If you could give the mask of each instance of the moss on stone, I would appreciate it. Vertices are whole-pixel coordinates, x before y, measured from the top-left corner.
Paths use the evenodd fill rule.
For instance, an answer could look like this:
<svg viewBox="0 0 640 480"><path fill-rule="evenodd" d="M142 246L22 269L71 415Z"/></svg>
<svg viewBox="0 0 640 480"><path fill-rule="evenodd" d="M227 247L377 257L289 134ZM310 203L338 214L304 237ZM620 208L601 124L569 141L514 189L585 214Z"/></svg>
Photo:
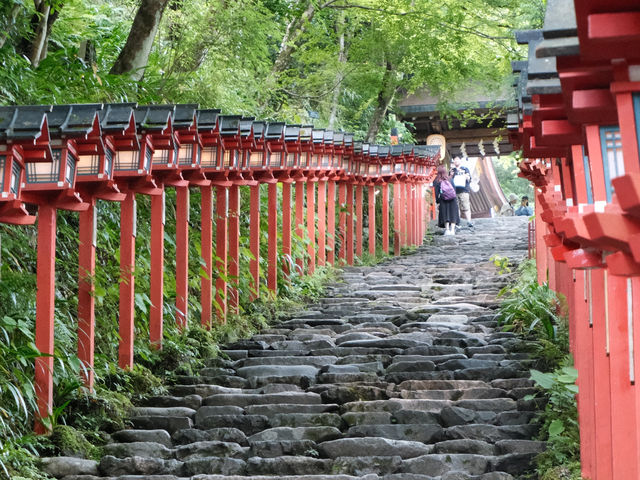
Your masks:
<svg viewBox="0 0 640 480"><path fill-rule="evenodd" d="M89 459L99 459L102 454L101 449L90 443L81 432L72 427L64 425L59 425L53 428L50 440L60 455L78 457Z"/></svg>

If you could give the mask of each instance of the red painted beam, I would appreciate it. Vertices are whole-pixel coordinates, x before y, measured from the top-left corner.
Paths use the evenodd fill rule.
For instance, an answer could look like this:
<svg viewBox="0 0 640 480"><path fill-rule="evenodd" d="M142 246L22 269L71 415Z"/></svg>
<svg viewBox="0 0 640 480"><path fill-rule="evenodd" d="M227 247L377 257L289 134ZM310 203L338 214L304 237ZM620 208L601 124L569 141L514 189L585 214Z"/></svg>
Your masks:
<svg viewBox="0 0 640 480"><path fill-rule="evenodd" d="M640 41L640 12L634 11L628 11L626 12L618 12L596 13L588 15L588 35L591 40L608 41L619 43Z"/></svg>
<svg viewBox="0 0 640 480"><path fill-rule="evenodd" d="M387 254L389 253L389 190L389 184L385 182L382 186L382 248L384 253Z"/></svg>
<svg viewBox="0 0 640 480"><path fill-rule="evenodd" d="M375 186L370 185L367 187L368 195L368 241L369 253L372 257L376 255L376 227L375 192Z"/></svg>
<svg viewBox="0 0 640 480"><path fill-rule="evenodd" d="M640 219L640 173L629 173L611 180L615 189L616 195L619 202L620 206L626 213Z"/></svg>
<svg viewBox="0 0 640 480"><path fill-rule="evenodd" d="M163 280L164 276L164 237L165 215L165 199L164 186L161 186L163 194L151 196L151 228L150 251L151 260L150 263L150 300L149 327L150 341L151 345L157 348L161 348L163 339L163 307L164 301L163 288L164 284Z"/></svg>
<svg viewBox="0 0 640 480"><path fill-rule="evenodd" d="M277 291L278 245L277 239L278 231L277 189L277 183L268 183L268 190L268 257L267 286L270 291L275 295Z"/></svg>
<svg viewBox="0 0 640 480"><path fill-rule="evenodd" d="M317 194L318 198L317 212L318 232L318 265L323 267L326 263L326 193L327 181L322 180L318 182L318 190Z"/></svg>
<svg viewBox="0 0 640 480"><path fill-rule="evenodd" d="M227 309L227 254L228 250L227 235L227 224L228 220L227 201L228 187L224 186L216 186L216 253L217 259L216 264L216 268L218 275L215 283L216 287L216 306L218 323L226 323Z"/></svg>
<svg viewBox="0 0 640 480"><path fill-rule="evenodd" d="M307 270L309 274L313 274L315 272L316 260L316 246L315 215L315 182L309 180L306 184L306 213L307 233L308 239L307 252L309 257Z"/></svg>
<svg viewBox="0 0 640 480"><path fill-rule="evenodd" d="M605 250L610 251L621 250L629 251L633 236L640 233L640 223L622 215L613 213L604 213L594 212L583 216L585 225L588 231L591 241Z"/></svg>
<svg viewBox="0 0 640 480"><path fill-rule="evenodd" d="M336 182L333 180L329 180L327 184L327 259L327 263L331 265L335 265L335 233L336 219L335 196Z"/></svg>
<svg viewBox="0 0 640 480"><path fill-rule="evenodd" d="M289 278L291 263L292 246L291 248L292 229L291 222L292 218L291 213L291 182L282 182L282 253L285 260L283 263L282 268L285 278ZM275 250L277 258L277 242L276 244ZM277 222L276 224L276 233L277 231Z"/></svg>
<svg viewBox="0 0 640 480"><path fill-rule="evenodd" d="M180 330L186 329L188 318L188 270L189 248L189 200L190 194L188 185L183 187L176 187L176 321Z"/></svg>
<svg viewBox="0 0 640 480"><path fill-rule="evenodd" d="M338 200L340 208L339 219L339 235L341 243L339 254L339 259L340 263L345 264L347 257L347 220L346 211L347 207L346 203L347 191L347 186L345 182L338 182Z"/></svg>
<svg viewBox="0 0 640 480"><path fill-rule="evenodd" d="M304 182L300 181L296 181L295 198L295 230L296 234L300 239L304 240L304 201L305 193ZM303 275L305 271L304 266L304 258L302 254L296 258L296 264L300 275Z"/></svg>
<svg viewBox="0 0 640 480"><path fill-rule="evenodd" d="M613 275L608 275L609 315L610 340L611 394L611 414L612 444L615 457L613 464L613 478L638 478L638 455L636 431L637 421L635 389L630 379L630 367L629 323L627 303L629 297L630 279Z"/></svg>
<svg viewBox="0 0 640 480"><path fill-rule="evenodd" d="M79 269L78 292L78 357L84 367L82 374L85 386L93 391L94 376L95 314L94 285L93 280L95 276L96 230L96 200L92 197L88 197L89 208L85 211L79 213Z"/></svg>
<svg viewBox="0 0 640 480"><path fill-rule="evenodd" d="M49 356L37 357L35 361L35 375L34 379L38 410L36 415L35 432L41 434L48 430L41 420L49 416L53 410L53 379L54 327L55 293L55 261L57 212L55 206L44 204L39 207L38 217L37 280L35 339L36 348L42 353Z"/></svg>
<svg viewBox="0 0 640 480"><path fill-rule="evenodd" d="M346 219L346 260L348 265L354 265L354 190L354 186L352 182L346 182L346 204L347 208Z"/></svg>
<svg viewBox="0 0 640 480"><path fill-rule="evenodd" d="M596 479L613 479L613 473L611 410L610 363L608 344L608 331L605 294L606 282L605 277L607 272L603 269L593 269L591 273L591 312L593 340L593 359L594 383L597 387L594 392L595 410L595 429L599 447L596 459Z"/></svg>
<svg viewBox="0 0 640 480"><path fill-rule="evenodd" d="M204 328L210 328L212 323L212 314L213 262L212 258L213 228L213 190L211 186L200 187L201 195L201 259L202 263L201 272L201 323Z"/></svg>
<svg viewBox="0 0 640 480"><path fill-rule="evenodd" d="M128 191L121 207L120 255L120 280L119 291L120 295L119 312L119 333L120 337L119 350L119 367L124 368L131 368L133 364L134 326L134 296L135 246L136 204L134 192Z"/></svg>
<svg viewBox="0 0 640 480"><path fill-rule="evenodd" d="M356 253L355 253L358 258L362 258L363 248L363 186L359 183L355 188L355 193L356 197L355 202L355 209L356 231Z"/></svg>
<svg viewBox="0 0 640 480"><path fill-rule="evenodd" d="M580 445L582 474L587 478L593 478L596 468L595 392L593 365L593 337L589 314L592 288L590 280L590 273L583 270L575 270L574 274L572 303L569 310L571 327L575 332L575 339L577 347L574 351L575 366L578 371L578 381L579 393L577 397L578 412L580 423Z"/></svg>
<svg viewBox="0 0 640 480"><path fill-rule="evenodd" d="M239 291L240 263L239 253L240 233L240 192L238 184L233 184L229 189L228 240L229 244L228 261L228 267L230 286L228 290L228 311L232 314L239 314Z"/></svg>
<svg viewBox="0 0 640 480"><path fill-rule="evenodd" d="M400 223L401 209L401 187L399 182L393 184L393 240L394 254L398 255L401 247L401 236L400 231L401 227Z"/></svg>
<svg viewBox="0 0 640 480"><path fill-rule="evenodd" d="M254 300L259 297L260 283L260 235L261 231L260 226L261 221L260 212L260 184L250 186L250 250L253 257L249 262L249 270L252 278L250 286L251 293L250 298Z"/></svg>

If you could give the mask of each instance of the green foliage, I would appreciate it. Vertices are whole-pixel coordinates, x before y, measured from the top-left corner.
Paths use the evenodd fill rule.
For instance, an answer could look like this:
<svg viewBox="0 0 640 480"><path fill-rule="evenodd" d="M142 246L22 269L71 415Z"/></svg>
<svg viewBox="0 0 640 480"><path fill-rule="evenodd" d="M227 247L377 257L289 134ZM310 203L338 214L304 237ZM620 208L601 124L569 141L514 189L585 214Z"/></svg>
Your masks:
<svg viewBox="0 0 640 480"><path fill-rule="evenodd" d="M508 257L504 257L497 255L492 255L489 260L494 263L494 264L498 269L500 275L505 274L511 273L510 262Z"/></svg>
<svg viewBox="0 0 640 480"><path fill-rule="evenodd" d="M550 373L544 373L537 370L531 370L531 378L543 392L545 403L544 410L539 413L535 420L541 424L539 439L547 442L547 449L536 458L539 476L542 480L559 479L577 480L581 479L580 473L579 450L579 426L577 418L577 409L575 395L579 392L576 383L578 375L577 370L572 366L573 361L571 356L567 356L559 367Z"/></svg>
<svg viewBox="0 0 640 480"><path fill-rule="evenodd" d="M530 205L533 205L534 195L532 184L526 179L517 176L519 171L518 163L521 159L519 153L513 153L504 157L493 157L493 166L496 176L506 197L512 193L516 194L520 199L523 196L529 196Z"/></svg>
<svg viewBox="0 0 640 480"><path fill-rule="evenodd" d="M544 336L547 340L554 341L556 337L557 327L561 322L560 317L561 313L560 302L555 293L549 288L547 284L539 285L536 279L531 275L530 270L535 270L535 264L530 261L522 264L520 271L524 273L514 287L505 289L501 293L505 298L500 307L499 320L505 331L513 331L517 333L534 333L538 336Z"/></svg>

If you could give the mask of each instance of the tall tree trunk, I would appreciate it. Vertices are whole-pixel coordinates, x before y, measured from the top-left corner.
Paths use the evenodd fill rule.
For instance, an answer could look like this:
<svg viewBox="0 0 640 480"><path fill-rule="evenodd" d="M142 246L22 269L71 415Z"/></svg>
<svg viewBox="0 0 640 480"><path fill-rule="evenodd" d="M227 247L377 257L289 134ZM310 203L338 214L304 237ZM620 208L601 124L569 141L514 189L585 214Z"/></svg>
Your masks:
<svg viewBox="0 0 640 480"><path fill-rule="evenodd" d="M20 52L27 57L34 68L38 67L39 63L46 57L48 48L48 42L53 24L57 19L63 4L58 5L55 10L52 9L50 3L43 0L34 0L34 5L36 12L30 20L31 30L29 34L22 37L19 42L17 47Z"/></svg>
<svg viewBox="0 0 640 480"><path fill-rule="evenodd" d="M343 70L345 66L347 57L345 46L345 30L344 26L345 22L344 12L340 12L337 28L339 32L339 49L338 60L339 64L336 76L336 85L333 94L330 114L328 124L328 129L332 130L337 119L337 115L340 96L342 88L342 84L345 75Z"/></svg>
<svg viewBox="0 0 640 480"><path fill-rule="evenodd" d="M0 49L4 45L6 41L11 35L19 13L21 12L22 5L16 2L11 8L7 16L6 24L5 24L2 32L0 32Z"/></svg>
<svg viewBox="0 0 640 480"><path fill-rule="evenodd" d="M394 68L391 62L387 61L382 83L376 102L376 108L372 117L366 137L365 141L371 143L375 143L376 137L385 118L388 108L392 101L397 88L393 80L393 77L395 73Z"/></svg>
<svg viewBox="0 0 640 480"><path fill-rule="evenodd" d="M276 75L288 69L292 55L297 46L297 43L305 32L308 24L313 18L316 12L316 7L313 2L308 0L307 5L300 16L292 19L287 26L285 34L281 43L279 52L271 72Z"/></svg>
<svg viewBox="0 0 640 480"><path fill-rule="evenodd" d="M145 68L146 68L151 50L164 10L167 5L169 0L142 0L141 4L136 14L127 40L112 68L110 74L130 74L134 80L139 80L143 77Z"/></svg>

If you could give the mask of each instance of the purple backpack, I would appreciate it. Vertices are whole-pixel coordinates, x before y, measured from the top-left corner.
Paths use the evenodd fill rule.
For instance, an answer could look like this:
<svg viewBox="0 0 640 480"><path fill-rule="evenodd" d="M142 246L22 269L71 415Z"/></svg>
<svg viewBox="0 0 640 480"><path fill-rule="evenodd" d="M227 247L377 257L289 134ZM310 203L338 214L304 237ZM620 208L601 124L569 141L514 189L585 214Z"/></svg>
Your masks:
<svg viewBox="0 0 640 480"><path fill-rule="evenodd" d="M441 198L445 200L451 200L455 198L456 198L456 193L455 188L454 188L449 180L443 180L440 185L441 194Z"/></svg>

